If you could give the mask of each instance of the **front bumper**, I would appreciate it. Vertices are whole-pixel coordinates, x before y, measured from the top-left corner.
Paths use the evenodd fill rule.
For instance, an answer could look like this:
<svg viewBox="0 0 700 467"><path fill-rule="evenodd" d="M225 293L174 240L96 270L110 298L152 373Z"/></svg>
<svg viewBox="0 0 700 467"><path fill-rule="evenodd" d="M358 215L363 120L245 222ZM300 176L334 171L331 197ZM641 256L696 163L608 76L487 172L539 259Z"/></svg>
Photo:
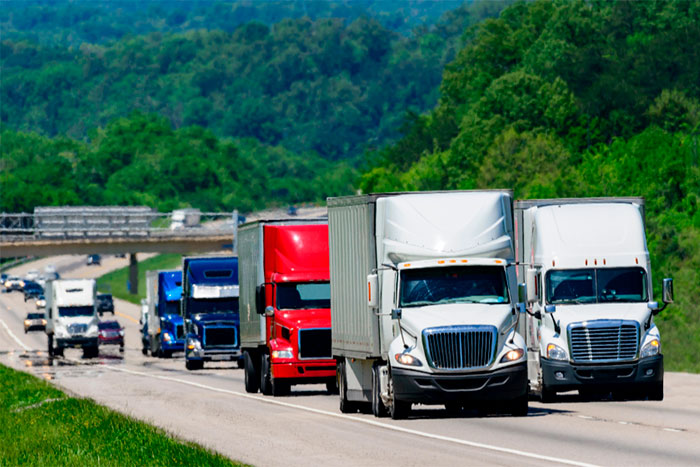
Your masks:
<svg viewBox="0 0 700 467"><path fill-rule="evenodd" d="M240 359L242 355L240 348L234 349L213 349L191 350L186 350L186 360L201 361L235 361Z"/></svg>
<svg viewBox="0 0 700 467"><path fill-rule="evenodd" d="M600 388L618 388L622 386L634 386L659 383L663 381L663 355L659 355L652 357L645 358L636 362L619 364L599 364L587 365L541 359L541 365L544 385L555 391L565 391L579 389L583 387Z"/></svg>
<svg viewBox="0 0 700 467"><path fill-rule="evenodd" d="M170 351L184 351L185 347L185 339L166 342L161 339L161 347L163 350Z"/></svg>
<svg viewBox="0 0 700 467"><path fill-rule="evenodd" d="M527 366L525 362L490 372L447 374L433 374L398 368L391 368L394 394L397 399L414 403L435 404L443 404L447 402L510 400L526 395L528 389Z"/></svg>
<svg viewBox="0 0 700 467"><path fill-rule="evenodd" d="M122 337L118 337L120 338L102 338L98 339L99 345L119 345L123 347L124 345L124 341Z"/></svg>
<svg viewBox="0 0 700 467"><path fill-rule="evenodd" d="M57 338L55 342L57 347L61 348L76 347L98 347L98 337L74 337L72 338Z"/></svg>
<svg viewBox="0 0 700 467"><path fill-rule="evenodd" d="M288 362L282 363L272 362L272 374L275 379L287 379L294 382L291 384L311 384L327 382L329 378L336 378L336 363L334 359L328 360L309 362Z"/></svg>

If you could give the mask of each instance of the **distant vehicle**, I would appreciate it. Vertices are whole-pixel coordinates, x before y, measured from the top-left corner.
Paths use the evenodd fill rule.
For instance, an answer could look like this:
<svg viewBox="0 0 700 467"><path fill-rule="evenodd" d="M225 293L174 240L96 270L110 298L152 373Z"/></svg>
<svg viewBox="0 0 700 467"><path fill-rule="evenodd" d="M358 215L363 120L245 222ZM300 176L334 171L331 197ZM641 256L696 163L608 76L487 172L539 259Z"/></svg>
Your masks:
<svg viewBox="0 0 700 467"><path fill-rule="evenodd" d="M35 312L29 312L24 321L24 330L25 334L31 330L44 330L46 325L45 313Z"/></svg>
<svg viewBox="0 0 700 467"><path fill-rule="evenodd" d="M96 291L96 284L94 279L76 279L74 280L60 280L48 282L46 289L47 307L47 320L46 331L48 339L48 352L50 356L61 356L66 347L82 347L84 358L96 357L98 353L98 319L95 301Z"/></svg>
<svg viewBox="0 0 700 467"><path fill-rule="evenodd" d="M28 271L25 276L25 280L32 281L36 281L39 277L39 272L37 269L33 269L29 271Z"/></svg>
<svg viewBox="0 0 700 467"><path fill-rule="evenodd" d="M25 281L25 284L23 288L24 296L24 300L25 302L31 299L35 299L40 296L44 294L44 289L37 282L29 281Z"/></svg>
<svg viewBox="0 0 700 467"><path fill-rule="evenodd" d="M53 271L55 272L46 272L39 277L36 281L38 283L43 287L45 286L46 282L52 280L56 280L60 278L60 276L57 272Z"/></svg>
<svg viewBox="0 0 700 467"><path fill-rule="evenodd" d="M103 321L98 324L99 332L98 339L99 345L119 345L119 351L124 352L124 328L116 321Z"/></svg>
<svg viewBox="0 0 700 467"><path fill-rule="evenodd" d="M184 323L180 311L180 304L182 292L182 272L177 270L171 271L146 271L148 318L148 347L152 356L170 358L175 351L183 351L185 346Z"/></svg>
<svg viewBox="0 0 700 467"><path fill-rule="evenodd" d="M24 284L23 280L16 276L10 276L4 281L5 291L8 292L19 290L19 291L23 290Z"/></svg>
<svg viewBox="0 0 700 467"><path fill-rule="evenodd" d="M114 309L113 298L111 294L103 293L97 295L97 310L101 317L104 312L111 312L114 316Z"/></svg>
<svg viewBox="0 0 700 467"><path fill-rule="evenodd" d="M35 305L37 309L45 308L46 306L46 300L44 295L43 294L39 296L38 296L35 302Z"/></svg>
<svg viewBox="0 0 700 467"><path fill-rule="evenodd" d="M172 210L170 230L177 230L185 228L190 228L199 225L201 217L201 213L199 209L191 208Z"/></svg>
<svg viewBox="0 0 700 467"><path fill-rule="evenodd" d="M7 279L9 277L8 274L4 273L0 273L0 283L4 284L4 283Z"/></svg>
<svg viewBox="0 0 700 467"><path fill-rule="evenodd" d="M47 273L54 273L56 272L56 268L55 265L51 264L50 264L46 266L45 265L44 272Z"/></svg>
<svg viewBox="0 0 700 467"><path fill-rule="evenodd" d="M100 265L101 263L101 259L100 255L96 254L92 254L94 255L89 255L87 259L87 265Z"/></svg>
<svg viewBox="0 0 700 467"><path fill-rule="evenodd" d="M296 216L297 214L297 207L292 205L288 207L287 214L291 216Z"/></svg>

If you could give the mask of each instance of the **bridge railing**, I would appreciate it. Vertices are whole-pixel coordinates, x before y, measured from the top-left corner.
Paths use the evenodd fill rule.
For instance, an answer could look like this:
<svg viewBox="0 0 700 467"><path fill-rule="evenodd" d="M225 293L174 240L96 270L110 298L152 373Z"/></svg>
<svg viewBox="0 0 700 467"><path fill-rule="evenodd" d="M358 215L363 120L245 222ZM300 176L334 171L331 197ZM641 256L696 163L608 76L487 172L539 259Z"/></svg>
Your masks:
<svg viewBox="0 0 700 467"><path fill-rule="evenodd" d="M53 239L124 237L170 236L191 236L229 234L234 230L234 219L239 220L237 213L203 212L196 210L188 210L187 222L182 222L182 209L171 213L160 213L147 207L137 206L124 207L120 206L94 207L36 207L33 213L0 213L0 235L7 238L13 236Z"/></svg>

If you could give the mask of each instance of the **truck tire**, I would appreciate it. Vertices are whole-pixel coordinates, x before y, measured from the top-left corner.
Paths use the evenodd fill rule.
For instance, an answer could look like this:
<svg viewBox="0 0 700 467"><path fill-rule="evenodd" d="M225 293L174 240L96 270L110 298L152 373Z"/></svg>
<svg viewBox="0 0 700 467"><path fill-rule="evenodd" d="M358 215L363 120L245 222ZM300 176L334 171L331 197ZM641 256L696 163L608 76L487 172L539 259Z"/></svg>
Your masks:
<svg viewBox="0 0 700 467"><path fill-rule="evenodd" d="M393 390L393 381L390 375L390 391L392 400L392 404L389 408L389 413L392 419L395 420L403 419L407 418L410 413L412 404L410 402L404 401L397 399L395 394Z"/></svg>
<svg viewBox="0 0 700 467"><path fill-rule="evenodd" d="M190 360L186 359L186 369L192 371L194 371L203 369L204 362L199 360Z"/></svg>
<svg viewBox="0 0 700 467"><path fill-rule="evenodd" d="M83 347L83 358L93 358L97 357L99 353L98 348L97 346L86 346L88 347Z"/></svg>
<svg viewBox="0 0 700 467"><path fill-rule="evenodd" d="M142 354L145 356L149 355L148 354L148 348L144 345L142 348Z"/></svg>
<svg viewBox="0 0 700 467"><path fill-rule="evenodd" d="M379 372L379 366L375 364L372 369L372 412L375 417L380 418L386 417L388 415L388 411L381 398L381 392Z"/></svg>
<svg viewBox="0 0 700 467"><path fill-rule="evenodd" d="M160 358L171 358L172 356L172 351L168 351L164 350L161 349L159 353L160 354Z"/></svg>
<svg viewBox="0 0 700 467"><path fill-rule="evenodd" d="M664 394L663 381L653 384L650 388L648 394L648 399L651 401L662 401L664 398Z"/></svg>
<svg viewBox="0 0 700 467"><path fill-rule="evenodd" d="M547 403L554 402L556 399L556 391L553 390L543 384L541 387L540 394L540 401L543 403Z"/></svg>
<svg viewBox="0 0 700 467"><path fill-rule="evenodd" d="M512 416L519 417L523 417L527 416L528 412L528 396L526 392L525 394L517 398L512 400L509 404L509 411Z"/></svg>
<svg viewBox="0 0 700 467"><path fill-rule="evenodd" d="M329 394L338 394L338 389L337 378L334 377L326 382L326 389Z"/></svg>
<svg viewBox="0 0 700 467"><path fill-rule="evenodd" d="M264 395L271 395L273 392L273 388L271 379L270 360L268 354L264 354L261 356L260 373L260 392Z"/></svg>
<svg viewBox="0 0 700 467"><path fill-rule="evenodd" d="M270 384L271 388L271 394L275 397L284 396L290 393L291 386L289 382L284 379L276 378L271 378Z"/></svg>
<svg viewBox="0 0 700 467"><path fill-rule="evenodd" d="M54 335L50 334L46 337L48 337L48 353L49 357L53 357L54 356L53 341L53 336Z"/></svg>
<svg viewBox="0 0 700 467"><path fill-rule="evenodd" d="M256 368L254 364L253 356L247 351L243 352L244 368L244 372L245 388L246 392L251 393L257 393L259 389L260 378L256 371Z"/></svg>
<svg viewBox="0 0 700 467"><path fill-rule="evenodd" d="M346 414L355 413L358 411L358 404L347 399L347 381L345 371L345 359L339 359L337 363L337 378L339 390L339 408L341 412Z"/></svg>

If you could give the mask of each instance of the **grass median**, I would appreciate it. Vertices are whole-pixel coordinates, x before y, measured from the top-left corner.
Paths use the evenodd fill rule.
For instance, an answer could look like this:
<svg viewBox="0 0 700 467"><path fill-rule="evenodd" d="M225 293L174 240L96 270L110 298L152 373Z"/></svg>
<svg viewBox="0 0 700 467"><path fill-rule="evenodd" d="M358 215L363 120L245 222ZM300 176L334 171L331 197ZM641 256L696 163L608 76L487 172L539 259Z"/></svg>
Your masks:
<svg viewBox="0 0 700 467"><path fill-rule="evenodd" d="M241 466L226 458L192 443L183 442L169 436L162 430L120 414L97 404L88 399L73 398L38 378L0 365L0 439L2 443L0 450L0 465L44 465L48 466L71 465L156 465Z"/></svg>
<svg viewBox="0 0 700 467"><path fill-rule="evenodd" d="M122 299L136 304L140 304L140 300L146 297L146 271L153 270L172 270L181 269L182 255L176 254L161 254L139 262L138 277L138 294L131 294L127 289L127 283L129 276L129 266L108 273L97 279L97 287L100 292L111 293L114 297Z"/></svg>

